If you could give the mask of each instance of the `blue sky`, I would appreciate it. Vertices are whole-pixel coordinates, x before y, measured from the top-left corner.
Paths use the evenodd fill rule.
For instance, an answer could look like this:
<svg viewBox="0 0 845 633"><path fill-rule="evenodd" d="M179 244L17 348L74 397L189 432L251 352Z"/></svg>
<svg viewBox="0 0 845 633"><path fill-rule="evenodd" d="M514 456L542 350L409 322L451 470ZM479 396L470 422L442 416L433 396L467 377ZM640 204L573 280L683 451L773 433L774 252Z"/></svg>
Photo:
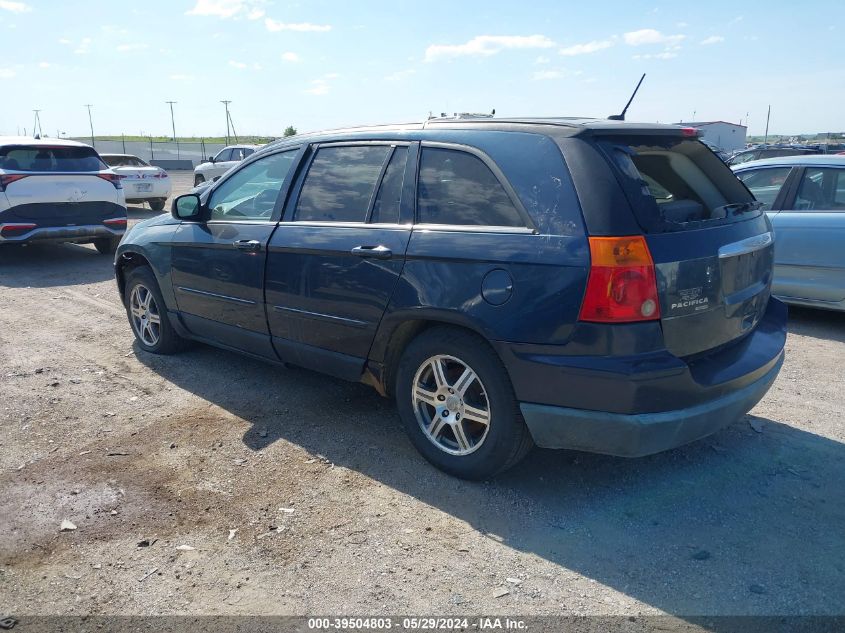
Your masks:
<svg viewBox="0 0 845 633"><path fill-rule="evenodd" d="M751 135L763 133L767 104L772 103L771 133L845 131L845 4L840 0L806 0L802 3L748 0L688 2L445 1L419 1L145 0L111 2L48 0L0 0L0 135L32 130L33 108L40 108L45 133L88 134L86 103L92 103L96 134L170 134L170 115L165 100L174 100L178 135L220 135L226 132L222 99L228 99L238 133L278 135L290 124L302 131L352 124L417 121L434 112L497 110L497 115L608 115L620 110L642 71L649 74L629 113L629 120L671 122L690 119L748 121Z"/></svg>

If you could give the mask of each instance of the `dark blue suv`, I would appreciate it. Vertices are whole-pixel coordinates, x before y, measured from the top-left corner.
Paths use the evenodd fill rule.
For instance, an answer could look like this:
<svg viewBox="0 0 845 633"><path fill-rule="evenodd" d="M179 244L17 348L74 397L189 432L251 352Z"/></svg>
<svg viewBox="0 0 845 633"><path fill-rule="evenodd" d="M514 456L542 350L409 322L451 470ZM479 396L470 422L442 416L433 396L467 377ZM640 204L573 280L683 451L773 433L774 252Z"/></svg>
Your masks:
<svg viewBox="0 0 845 633"><path fill-rule="evenodd" d="M773 254L772 226L747 189L689 128L584 119L435 119L422 124L344 130L294 137L266 146L200 193L177 197L171 214L142 222L126 233L115 258L117 280L138 345L149 353L174 353L190 338L270 361L291 363L369 385L396 399L403 423L415 447L434 465L461 478L486 478L516 463L534 444L633 457L666 450L705 436L741 417L768 391L784 360L786 308L770 296Z"/></svg>

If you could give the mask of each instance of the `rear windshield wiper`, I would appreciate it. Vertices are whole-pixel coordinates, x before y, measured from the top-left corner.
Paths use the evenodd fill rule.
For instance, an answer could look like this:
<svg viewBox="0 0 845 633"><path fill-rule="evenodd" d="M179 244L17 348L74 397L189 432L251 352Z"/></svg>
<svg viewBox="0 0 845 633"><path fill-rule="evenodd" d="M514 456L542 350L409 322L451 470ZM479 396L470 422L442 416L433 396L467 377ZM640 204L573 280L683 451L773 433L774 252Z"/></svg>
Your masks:
<svg viewBox="0 0 845 633"><path fill-rule="evenodd" d="M714 214L719 211L724 211L726 217L728 214L737 215L751 211L759 210L763 205L763 203L758 201L750 201L752 202L738 203L731 203L718 207L714 210Z"/></svg>

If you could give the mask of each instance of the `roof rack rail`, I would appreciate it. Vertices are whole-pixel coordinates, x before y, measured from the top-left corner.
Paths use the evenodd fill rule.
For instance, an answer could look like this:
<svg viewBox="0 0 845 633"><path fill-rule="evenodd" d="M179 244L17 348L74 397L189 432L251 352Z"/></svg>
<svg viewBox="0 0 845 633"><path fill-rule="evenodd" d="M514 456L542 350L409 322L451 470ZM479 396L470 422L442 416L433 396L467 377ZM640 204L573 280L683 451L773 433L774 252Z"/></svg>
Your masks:
<svg viewBox="0 0 845 633"><path fill-rule="evenodd" d="M490 119L494 117L496 112L495 108L489 113L458 112L453 113L450 117L446 112L441 112L439 116L433 116L430 111L427 120L441 119L450 120L475 119Z"/></svg>

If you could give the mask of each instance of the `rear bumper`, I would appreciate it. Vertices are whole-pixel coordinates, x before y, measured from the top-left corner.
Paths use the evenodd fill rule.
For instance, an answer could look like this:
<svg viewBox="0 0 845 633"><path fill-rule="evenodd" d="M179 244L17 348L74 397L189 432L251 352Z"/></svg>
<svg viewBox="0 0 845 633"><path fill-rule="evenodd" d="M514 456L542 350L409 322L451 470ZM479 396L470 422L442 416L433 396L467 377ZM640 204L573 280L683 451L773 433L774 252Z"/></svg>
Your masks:
<svg viewBox="0 0 845 633"><path fill-rule="evenodd" d="M122 184L124 189L125 199L127 203L169 197L171 192L171 185L168 179L152 179L134 180L124 179ZM150 191L136 191L135 185L147 185L151 185Z"/></svg>
<svg viewBox="0 0 845 633"><path fill-rule="evenodd" d="M602 355L565 355L565 345L554 353L549 348L525 350L518 346L498 344L497 348L508 369L527 424L537 444L546 447L577 449L623 456L644 455L681 445L709 434L730 423L751 409L767 391L783 363L787 315L786 305L772 298L766 312L754 330L743 339L705 355L681 359L664 350L624 356Z"/></svg>
<svg viewBox="0 0 845 633"><path fill-rule="evenodd" d="M9 243L23 243L35 241L61 241L65 242L84 241L99 238L108 238L121 237L125 232L125 227L118 228L111 228L104 225L90 225L55 227L37 227L19 235L2 237L2 229L7 224L0 223L0 244ZM19 223L9 223L13 226Z"/></svg>
<svg viewBox="0 0 845 633"><path fill-rule="evenodd" d="M768 391L782 367L784 356L782 351L774 366L763 376L744 388L712 401L682 409L656 413L632 414L617 414L526 403L519 405L536 445L546 448L569 449L627 457L639 457L675 448L705 437L734 422L757 404Z"/></svg>

